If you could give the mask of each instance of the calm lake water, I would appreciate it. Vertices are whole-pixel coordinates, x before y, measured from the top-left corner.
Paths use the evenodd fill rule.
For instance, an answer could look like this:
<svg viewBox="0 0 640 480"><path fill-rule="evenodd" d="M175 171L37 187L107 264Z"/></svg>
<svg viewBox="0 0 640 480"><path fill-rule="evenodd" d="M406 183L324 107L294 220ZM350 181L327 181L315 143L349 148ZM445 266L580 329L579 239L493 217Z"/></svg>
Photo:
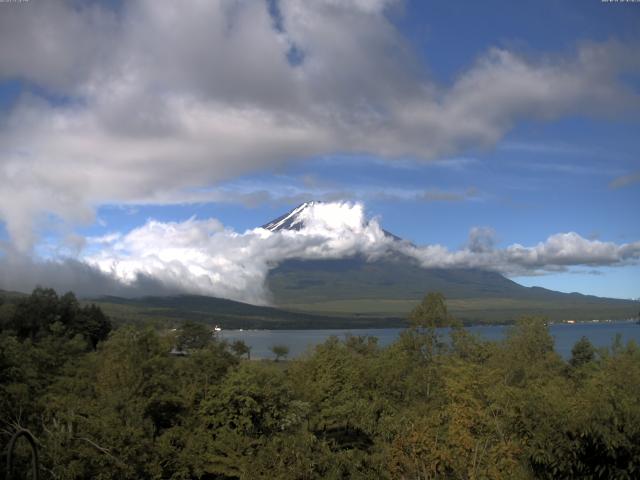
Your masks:
<svg viewBox="0 0 640 480"><path fill-rule="evenodd" d="M403 329L397 328L387 329L351 329L303 330L225 330L220 333L220 337L229 341L242 340L251 347L251 358L274 358L270 348L275 345L286 345L290 348L289 358L296 358L333 335L343 340L347 335L362 336L374 336L378 338L379 345L385 346L394 342ZM630 340L634 340L640 344L640 325L629 321L599 323L555 324L549 327L551 333L555 340L556 351L565 358L570 358L572 347L582 336L586 336L596 347L603 347L610 346L617 334L621 335L624 345ZM501 340L505 334L506 326L474 326L466 328L470 331L477 334L488 340ZM447 335L447 329L442 329L443 335Z"/></svg>

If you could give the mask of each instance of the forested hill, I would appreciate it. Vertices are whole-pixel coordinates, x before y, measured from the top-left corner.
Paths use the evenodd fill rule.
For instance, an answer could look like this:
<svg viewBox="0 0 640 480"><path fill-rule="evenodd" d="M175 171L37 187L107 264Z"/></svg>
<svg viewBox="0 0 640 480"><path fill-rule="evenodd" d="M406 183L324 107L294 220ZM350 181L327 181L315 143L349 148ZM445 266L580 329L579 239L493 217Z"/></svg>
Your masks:
<svg viewBox="0 0 640 480"><path fill-rule="evenodd" d="M153 296L137 298L102 297L90 300L98 305L117 323L146 322L153 321L168 324L184 319L218 325L224 328L297 329L350 328L399 327L407 325L404 317L369 315L328 315L289 311L266 306L259 306L213 297L193 295L177 295L175 296Z"/></svg>

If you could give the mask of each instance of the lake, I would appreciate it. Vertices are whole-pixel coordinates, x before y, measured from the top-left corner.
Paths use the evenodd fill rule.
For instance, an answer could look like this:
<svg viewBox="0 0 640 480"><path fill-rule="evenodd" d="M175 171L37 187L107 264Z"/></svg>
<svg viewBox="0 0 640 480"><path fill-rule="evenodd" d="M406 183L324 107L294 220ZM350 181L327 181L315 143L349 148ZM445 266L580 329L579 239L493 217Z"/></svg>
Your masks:
<svg viewBox="0 0 640 480"><path fill-rule="evenodd" d="M331 336L336 336L343 340L347 335L362 336L374 336L378 338L379 345L386 346L394 342L403 329L397 328L380 329L336 329L314 330L223 330L218 336L229 341L242 340L251 347L251 358L274 358L270 348L274 345L286 345L290 348L289 358L294 358L301 355L318 344L322 343ZM550 332L554 338L556 351L567 360L570 356L573 345L583 336L587 337L596 347L603 347L610 346L617 334L621 335L624 345L631 339L640 344L640 325L630 321L619 322L598 323L556 324L549 326ZM488 325L467 327L469 331L478 334L488 340L501 340L505 334L505 326ZM443 335L447 335L448 329L442 329Z"/></svg>

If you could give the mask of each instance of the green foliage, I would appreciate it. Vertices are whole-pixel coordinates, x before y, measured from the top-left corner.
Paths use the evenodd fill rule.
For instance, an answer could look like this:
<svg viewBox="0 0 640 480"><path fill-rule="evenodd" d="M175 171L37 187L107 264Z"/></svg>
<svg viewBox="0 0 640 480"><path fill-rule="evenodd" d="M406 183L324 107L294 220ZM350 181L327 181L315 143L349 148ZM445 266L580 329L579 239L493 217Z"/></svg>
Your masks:
<svg viewBox="0 0 640 480"><path fill-rule="evenodd" d="M275 345L270 348L270 349L275 356L275 361L279 361L282 358L284 358L288 356L289 352L289 347L285 345Z"/></svg>
<svg viewBox="0 0 640 480"><path fill-rule="evenodd" d="M235 340L230 346L231 350L239 357L246 355L248 360L250 360L250 356L251 348L244 341L240 340Z"/></svg>
<svg viewBox="0 0 640 480"><path fill-rule="evenodd" d="M112 327L109 319L98 306L94 305L81 306L73 293L69 292L59 298L54 290L37 287L30 296L19 299L11 309L6 309L0 316L0 330L6 330L14 333L21 340L29 339L33 342L52 334L72 338L77 335L84 337L90 347L95 350L97 343L106 339Z"/></svg>
<svg viewBox="0 0 640 480"><path fill-rule="evenodd" d="M516 324L501 343L485 341L455 327L450 344L442 341L433 327L449 317L441 298L432 295L414 328L408 328L392 346L381 348L374 337L331 338L300 359L281 362L240 359L249 353L246 344L227 345L196 325L186 324L181 334L191 352L185 356L170 355L177 339L153 328L120 327L90 349L91 311L79 306L72 295L56 296L41 290L18 307L26 329L6 326L0 334L0 444L3 448L14 430L26 427L36 436L42 458L42 479L322 479L326 478L383 479L570 479L575 478L638 479L640 466L640 349L633 343L614 342L610 348L596 352L584 339L577 343L569 363L557 356L544 319L528 316ZM17 451L16 464L28 469L29 455L23 444ZM13 310L4 318L15 319Z"/></svg>
<svg viewBox="0 0 640 480"><path fill-rule="evenodd" d="M420 303L412 311L409 316L410 323L413 327L434 328L451 326L456 324L452 316L449 315L444 297L441 293L431 292L426 295Z"/></svg>
<svg viewBox="0 0 640 480"><path fill-rule="evenodd" d="M591 362L595 359L596 351L595 347L591 343L587 338L583 336L573 347L571 353L572 355L570 361L569 360L570 365L576 368L580 367Z"/></svg>
<svg viewBox="0 0 640 480"><path fill-rule="evenodd" d="M227 429L245 435L254 436L269 435L286 430L297 425L302 421L304 412L303 403L294 400L283 371L267 364L261 363L247 362L230 372L217 391L203 402L203 411L209 427L215 429Z"/></svg>
<svg viewBox="0 0 640 480"><path fill-rule="evenodd" d="M182 325L177 336L177 342L176 347L182 351L188 351L205 348L212 340L212 333L211 328L203 324L194 322L187 320Z"/></svg>

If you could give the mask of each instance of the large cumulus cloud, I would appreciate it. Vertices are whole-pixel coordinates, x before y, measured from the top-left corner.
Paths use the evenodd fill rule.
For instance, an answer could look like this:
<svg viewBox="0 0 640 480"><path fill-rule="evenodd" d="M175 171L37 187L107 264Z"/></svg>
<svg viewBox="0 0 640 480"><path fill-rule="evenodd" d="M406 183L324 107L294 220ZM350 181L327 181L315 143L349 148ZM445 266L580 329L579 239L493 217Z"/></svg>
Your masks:
<svg viewBox="0 0 640 480"><path fill-rule="evenodd" d="M494 145L520 119L546 120L574 114L607 115L638 111L639 95L624 82L627 74L640 68L632 47L615 43L585 44L563 56L530 58L509 50L492 48L448 85L434 83L385 13L399 2L380 0L323 1L285 0L269 2L233 0L210 2L163 2L152 0L125 2L116 11L94 2L34 1L3 6L0 18L0 79L20 79L33 86L0 121L0 219L5 223L15 248L27 253L35 242L34 227L40 218L53 216L71 224L92 222L96 206L107 203L164 203L189 201L195 188L311 156L339 152L364 152L389 158L408 155L427 161L451 153Z"/></svg>
<svg viewBox="0 0 640 480"><path fill-rule="evenodd" d="M321 259L326 258L340 258L360 254L372 259L384 254L392 241L382 230L376 220L366 221L362 204L344 203L323 203L310 206L299 216L305 227L300 230L286 230L274 232L259 228L240 233L226 229L216 220L200 220L192 218L184 222L161 222L150 220L146 224L123 235L111 235L90 240L97 245L95 253L84 258L85 262L107 275L125 284L136 284L140 277L154 279L166 289L224 297L257 303L268 303L268 293L265 289L265 282L269 269L289 258Z"/></svg>

